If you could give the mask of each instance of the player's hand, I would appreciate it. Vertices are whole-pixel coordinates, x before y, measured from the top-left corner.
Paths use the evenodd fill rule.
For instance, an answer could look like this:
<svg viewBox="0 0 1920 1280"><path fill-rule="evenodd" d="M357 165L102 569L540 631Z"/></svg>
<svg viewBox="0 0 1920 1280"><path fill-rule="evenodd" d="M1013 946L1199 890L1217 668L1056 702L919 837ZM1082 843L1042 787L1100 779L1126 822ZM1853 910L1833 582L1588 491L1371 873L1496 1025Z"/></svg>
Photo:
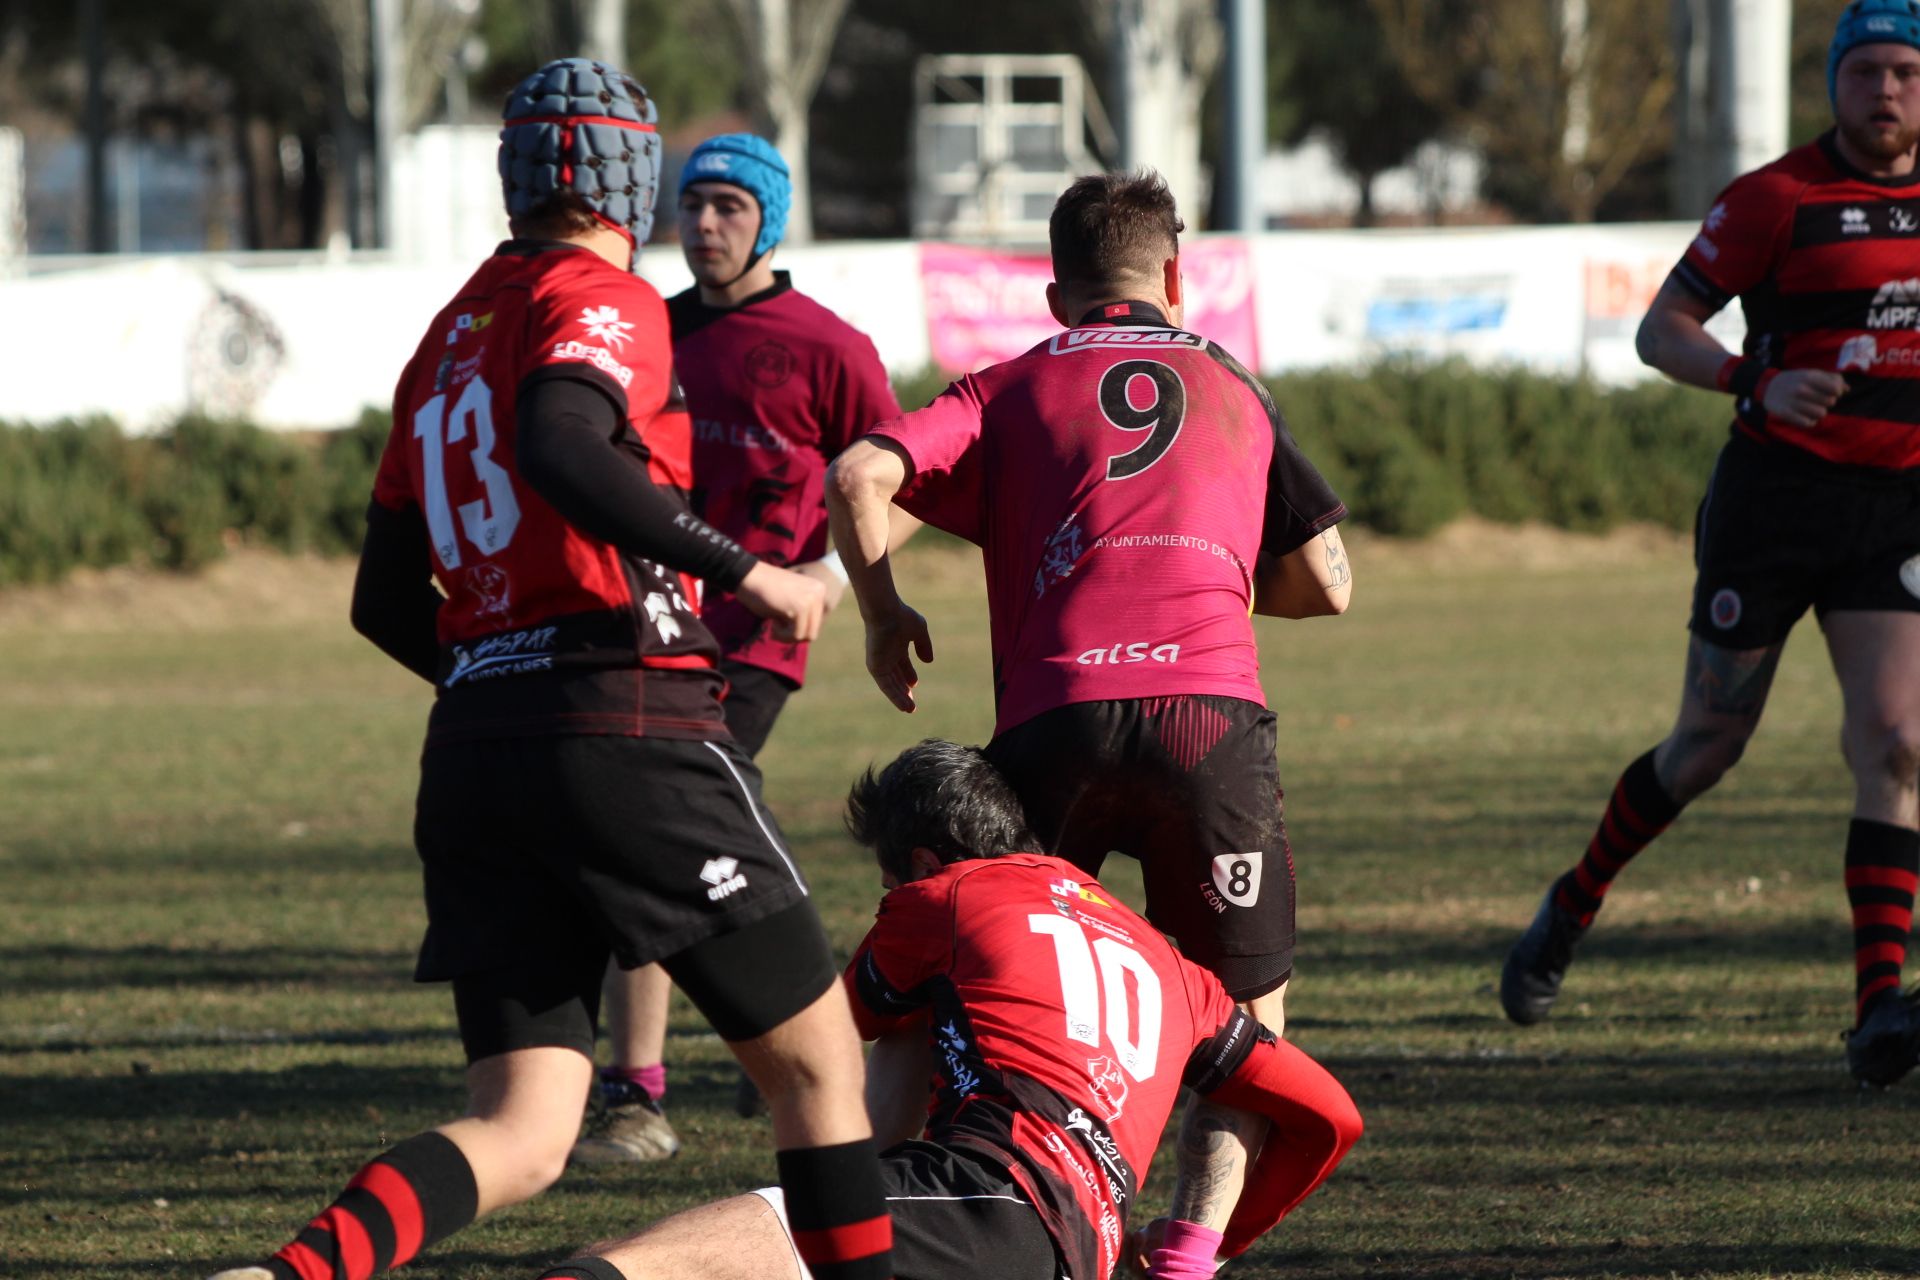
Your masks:
<svg viewBox="0 0 1920 1280"><path fill-rule="evenodd" d="M846 579L821 561L811 561L794 566L794 571L820 582L825 589L824 612L829 614L836 609L844 597L848 584Z"/></svg>
<svg viewBox="0 0 1920 1280"><path fill-rule="evenodd" d="M925 619L919 613L903 603L898 603L889 612L868 618L866 626L867 667L880 691L902 712L911 713L915 708L913 690L919 681L912 659L916 654L922 662L931 663L934 657L932 643Z"/></svg>
<svg viewBox="0 0 1920 1280"><path fill-rule="evenodd" d="M813 577L761 561L751 569L735 591L736 597L756 615L769 621L773 639L789 643L810 641L817 637L826 608L824 587Z"/></svg>
<svg viewBox="0 0 1920 1280"><path fill-rule="evenodd" d="M1769 414L1796 427L1809 428L1816 426L1848 388L1845 379L1835 372L1813 369L1793 369L1779 372L1766 389L1762 404Z"/></svg>
<svg viewBox="0 0 1920 1280"><path fill-rule="evenodd" d="M1127 1274L1140 1280L1145 1280L1149 1276L1151 1253L1162 1246L1170 1220L1164 1216L1155 1219L1129 1232L1125 1239L1122 1251L1122 1266Z"/></svg>

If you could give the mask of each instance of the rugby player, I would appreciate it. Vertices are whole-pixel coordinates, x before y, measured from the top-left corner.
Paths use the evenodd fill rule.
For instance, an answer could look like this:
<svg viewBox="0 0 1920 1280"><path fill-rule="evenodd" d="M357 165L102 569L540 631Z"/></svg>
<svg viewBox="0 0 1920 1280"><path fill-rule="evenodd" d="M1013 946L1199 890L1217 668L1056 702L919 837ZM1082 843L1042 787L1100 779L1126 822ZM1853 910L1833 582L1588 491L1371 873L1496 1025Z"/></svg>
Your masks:
<svg viewBox="0 0 1920 1280"><path fill-rule="evenodd" d="M1181 957L1157 930L1065 860L1028 852L1036 845L1015 797L981 750L928 739L853 786L847 825L877 855L887 895L845 974L862 1034L877 1041L867 1084L878 1134L900 1139L882 1154L898 1275L913 1280L1106 1280L1121 1256L1127 1214L1182 1085L1271 1121L1272 1134L1250 1169L1236 1164L1220 1182L1176 1191L1175 1212L1150 1256L1153 1275L1182 1280L1212 1276L1218 1257L1235 1257L1320 1185L1361 1134L1362 1120L1345 1090L1324 1068L1237 1009L1216 977ZM543 1273L548 1280L638 1280L642 1277L697 1276L705 1280L792 1280L803 1273L787 1198L776 1187L689 1210ZM1209 1157L1204 1141L1182 1148L1183 1169Z"/></svg>
<svg viewBox="0 0 1920 1280"><path fill-rule="evenodd" d="M765 1090L797 1245L816 1277L888 1277L890 1228L861 1090L863 1064L845 993L808 892L759 793L758 773L725 733L715 643L696 612L702 578L734 593L796 642L816 633L824 598L819 583L759 559L688 512L689 421L673 392L665 305L629 268L650 231L659 150L654 103L632 78L594 61L567 58L536 71L509 94L498 162L514 238L500 246L435 318L396 387L393 430L378 471L353 606L354 625L399 662L435 684L415 825L429 919L415 978L450 982L467 1064L468 1114L401 1143L356 1173L342 1194L264 1265L226 1274L287 1280L359 1280L402 1263L479 1216L538 1194L561 1174L588 1094L599 986L610 955L626 966L661 961Z"/></svg>
<svg viewBox="0 0 1920 1280"><path fill-rule="evenodd" d="M866 625L868 670L900 711L914 708L915 657L933 659L926 623L897 593L887 553L889 502L984 549L997 721L987 753L1015 789L1044 847L1093 877L1111 850L1142 861L1147 916L1267 1026L1281 1032L1294 946L1295 873L1283 823L1274 716L1265 707L1250 612L1294 618L1345 611L1352 575L1337 526L1347 509L1300 450L1265 387L1219 346L1183 329L1177 208L1158 175L1109 173L1077 179L1056 202L1049 228L1054 276L1046 298L1063 331L1011 361L962 377L924 409L878 427L836 459L828 483L829 517Z"/></svg>
<svg viewBox="0 0 1920 1280"><path fill-rule="evenodd" d="M770 142L738 132L706 139L687 158L679 177L678 239L696 284L667 301L677 377L693 421L693 509L711 525L771 565L790 566L822 583L829 612L839 601L847 579L829 545L823 494L827 462L860 433L901 412L871 339L792 286L789 272L775 270L771 259L785 232L792 194L787 165ZM659 965L624 972L611 967L605 992L607 1035L615 1055L600 1077L600 1104L573 1156L582 1161L648 1160L671 1155L681 1145L660 1107L667 1083L663 1054L670 984ZM728 684L722 704L730 734L747 756L756 758L790 695L804 683L809 645L776 637L770 624L737 595L715 589L703 598L702 619L721 646L720 669ZM744 1114L758 1109L760 1098L743 1072L736 1104ZM919 522L894 508L893 546L904 540Z"/></svg>
<svg viewBox="0 0 1920 1280"><path fill-rule="evenodd" d="M1636 338L1642 360L1678 381L1732 395L1734 419L1696 520L1696 577L1680 709L1669 735L1624 770L1582 858L1551 885L1534 920L1506 960L1499 994L1512 1021L1534 1024L1549 1016L1571 958L1620 870L1735 764L1758 725L1788 632L1811 605L1821 626L1843 697L1842 751L1854 780L1854 809L1845 844L1844 882L1852 916L1856 977L1848 1065L1862 1084L1892 1084L1920 1059L1920 1019L1900 988L1920 857L1920 483L1920 215L1920 7L1905 0L1855 0L1842 13L1830 46L1827 75L1835 126L1813 142L1737 179L1718 197L1696 237L1655 298ZM1748 324L1743 352L1731 354L1705 328L1705 322L1737 296Z"/></svg>

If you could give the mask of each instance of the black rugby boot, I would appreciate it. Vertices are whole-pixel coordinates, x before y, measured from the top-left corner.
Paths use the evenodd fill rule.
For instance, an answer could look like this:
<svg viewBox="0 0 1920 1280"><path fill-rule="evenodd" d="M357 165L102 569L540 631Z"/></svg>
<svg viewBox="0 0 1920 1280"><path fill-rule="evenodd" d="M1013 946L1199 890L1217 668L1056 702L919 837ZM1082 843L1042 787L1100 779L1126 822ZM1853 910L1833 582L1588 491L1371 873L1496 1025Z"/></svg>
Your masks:
<svg viewBox="0 0 1920 1280"><path fill-rule="evenodd" d="M1501 974L1500 999L1508 1018L1519 1025L1532 1025L1547 1019L1557 996L1574 947L1587 930L1556 905L1556 896L1561 883L1558 879L1549 889L1535 919L1509 953Z"/></svg>
<svg viewBox="0 0 1920 1280"><path fill-rule="evenodd" d="M1920 1011L1915 1008L1916 994L1903 995L1891 987L1872 998L1858 1027L1845 1035L1846 1052L1850 1073L1863 1086L1884 1088L1898 1081L1920 1062Z"/></svg>

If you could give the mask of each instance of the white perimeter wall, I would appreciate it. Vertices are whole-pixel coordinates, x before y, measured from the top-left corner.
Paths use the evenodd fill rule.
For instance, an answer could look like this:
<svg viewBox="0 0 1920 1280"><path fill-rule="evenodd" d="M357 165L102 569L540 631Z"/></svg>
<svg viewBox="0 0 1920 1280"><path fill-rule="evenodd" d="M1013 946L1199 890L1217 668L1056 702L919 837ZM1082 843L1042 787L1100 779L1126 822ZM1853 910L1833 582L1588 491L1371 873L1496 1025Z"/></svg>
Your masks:
<svg viewBox="0 0 1920 1280"><path fill-rule="evenodd" d="M108 413L134 429L151 429L190 407L245 415L278 428L334 427L389 399L392 382L434 312L459 288L472 263L396 263L315 255L28 260L28 273L0 279L0 419L38 421L92 412ZM1632 353L1632 333L1651 296L1695 231L1692 223L1480 230L1273 233L1249 238L1256 268L1254 307L1262 372L1367 361L1392 352L1460 356L1479 364L1513 363L1619 381L1648 376ZM872 336L884 361L895 373L918 371L930 361L929 314L915 242L838 243L781 251L778 260L799 286ZM650 248L644 273L667 295L690 283L672 245ZM1715 320L1723 341L1739 341L1738 311Z"/></svg>

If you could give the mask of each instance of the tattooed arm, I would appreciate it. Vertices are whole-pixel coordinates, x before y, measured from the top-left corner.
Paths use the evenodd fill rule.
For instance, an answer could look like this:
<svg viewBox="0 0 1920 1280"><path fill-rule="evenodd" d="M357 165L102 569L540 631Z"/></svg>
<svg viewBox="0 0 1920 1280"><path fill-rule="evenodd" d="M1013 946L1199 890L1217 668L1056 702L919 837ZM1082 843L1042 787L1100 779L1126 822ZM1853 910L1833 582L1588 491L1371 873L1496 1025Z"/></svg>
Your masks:
<svg viewBox="0 0 1920 1280"><path fill-rule="evenodd" d="M1347 609L1352 589L1352 569L1338 526L1331 527L1284 556L1261 556L1255 571L1254 613L1266 616L1294 618L1341 614Z"/></svg>
<svg viewBox="0 0 1920 1280"><path fill-rule="evenodd" d="M1176 1159L1177 1179L1171 1203L1171 1217L1217 1230L1223 1230L1240 1195L1250 1160L1264 1139L1269 1124L1265 1117L1197 1099L1185 1116L1179 1134Z"/></svg>

